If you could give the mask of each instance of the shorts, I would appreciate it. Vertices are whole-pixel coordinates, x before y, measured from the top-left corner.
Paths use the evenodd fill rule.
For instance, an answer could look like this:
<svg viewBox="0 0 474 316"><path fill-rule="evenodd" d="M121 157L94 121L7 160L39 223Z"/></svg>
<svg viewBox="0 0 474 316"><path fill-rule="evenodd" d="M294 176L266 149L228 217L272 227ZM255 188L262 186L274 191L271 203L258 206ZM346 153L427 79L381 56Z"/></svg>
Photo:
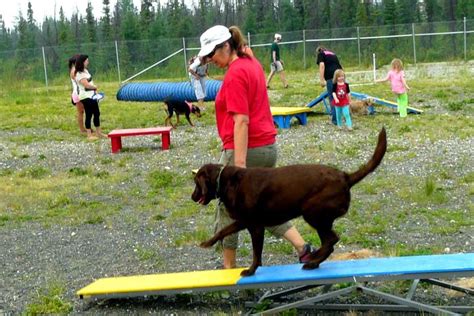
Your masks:
<svg viewBox="0 0 474 316"><path fill-rule="evenodd" d="M71 102L74 106L75 105L79 102L80 102L80 100L78 94L74 92L72 92L71 97Z"/></svg>
<svg viewBox="0 0 474 316"><path fill-rule="evenodd" d="M191 80L195 93L197 101L198 100L204 99L206 96L206 92L205 88L206 78L204 77L200 77L200 79L197 79L193 76L191 76Z"/></svg>
<svg viewBox="0 0 474 316"><path fill-rule="evenodd" d="M249 148L247 154L247 167L273 167L276 165L277 155L277 148L275 144L254 148ZM218 202L215 221L215 232L230 224L234 221L230 216L222 203ZM289 221L276 226L266 227L266 229L276 237L280 238L293 226ZM238 243L238 233L235 233L224 238L220 245L227 249L237 249ZM232 165L234 158L234 150L224 150L222 153L219 163L226 165Z"/></svg>
<svg viewBox="0 0 474 316"><path fill-rule="evenodd" d="M270 67L271 65L271 71L274 72L280 72L284 70L281 61L277 61L273 63L271 63Z"/></svg>

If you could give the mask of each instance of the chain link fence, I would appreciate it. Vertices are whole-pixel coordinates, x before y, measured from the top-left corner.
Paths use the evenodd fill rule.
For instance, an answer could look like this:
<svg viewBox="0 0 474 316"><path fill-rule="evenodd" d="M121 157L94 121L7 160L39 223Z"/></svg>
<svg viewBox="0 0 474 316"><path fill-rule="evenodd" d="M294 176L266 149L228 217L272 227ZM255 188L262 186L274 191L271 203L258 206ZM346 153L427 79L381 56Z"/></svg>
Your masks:
<svg viewBox="0 0 474 316"><path fill-rule="evenodd" d="M281 55L287 70L294 71L315 67L315 51L318 45L322 45L336 52L344 67L362 71L388 64L395 57L400 58L407 64L448 61L468 61L474 59L474 20L465 19L461 21L409 24L386 26L360 27L333 29L305 30L289 32L282 32ZM90 55L90 68L97 80L120 83L131 78L142 80L153 80L172 77L179 79L187 78L187 59L196 54L199 48L199 38L186 38L160 39L153 41L129 41L77 44L73 46L53 46L30 49L0 52L0 79L3 83L23 81L48 85L63 84L68 73L67 60L73 55L79 53ZM274 34L247 34L247 38L256 56L268 72L270 62L270 47ZM374 65L374 56L378 56Z"/></svg>

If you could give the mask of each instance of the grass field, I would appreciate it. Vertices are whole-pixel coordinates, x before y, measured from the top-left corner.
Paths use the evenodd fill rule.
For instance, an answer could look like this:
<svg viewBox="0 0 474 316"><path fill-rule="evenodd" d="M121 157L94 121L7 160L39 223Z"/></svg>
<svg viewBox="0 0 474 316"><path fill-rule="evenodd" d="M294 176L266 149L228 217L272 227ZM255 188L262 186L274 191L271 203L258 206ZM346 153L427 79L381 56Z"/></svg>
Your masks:
<svg viewBox="0 0 474 316"><path fill-rule="evenodd" d="M190 196L193 189L191 170L206 162L217 161L221 144L215 132L213 103L207 103L202 119L192 118L197 126L191 129L184 120L172 136L171 150L161 152L159 136L149 147L147 141L133 140L139 143L116 155L111 154L109 140L89 142L78 131L75 121L75 110L70 104L68 78L63 86L28 89L23 85L19 88L5 88L0 91L0 234L6 241L17 230L33 228L45 232L62 230L101 229L120 230L121 224L156 232L156 226L167 227L169 247L193 247L210 234L213 208L204 209L192 202ZM387 127L389 139L388 153L379 171L353 189L354 199L347 217L337 222L336 228L341 234L341 247L347 251L368 248L384 255L401 255L452 252L472 252L474 247L474 168L473 161L474 123L474 79L468 70L454 78L427 77L410 80L410 105L424 110L423 115L411 115L403 121L389 108L378 107L376 116L354 116L355 131L342 134L329 125L321 105L315 107L307 125L279 131L280 164L303 163L323 163L333 165L349 171L366 161L373 149L376 133L382 125ZM71 282L67 272L50 271L49 277L33 276L35 287L21 281L16 289L7 289L15 277L12 268L3 271L4 289L0 285L0 297L18 297L17 309L5 306L5 312L52 313L67 313L77 308L73 287L83 286L83 282ZM116 102L117 83L98 83L107 98L101 103L102 125L106 132L116 128L150 127L164 124L165 114L160 103ZM273 106L303 106L322 92L313 72L288 73L290 89L282 89L278 76L274 78L269 95ZM157 249L146 244L137 244L131 254L137 268L168 271L172 269ZM393 97L387 84L356 86L352 90L391 100ZM288 255L293 251L287 243L270 243L266 249L272 253ZM306 239L317 245L319 241L307 225L297 219L296 224ZM238 257L249 258L251 247L240 247ZM15 259L5 255L2 259L10 266ZM243 242L248 245L249 237L243 235ZM115 256L112 248L108 257ZM0 253L7 251L0 246ZM35 266L34 260L28 264Z"/></svg>

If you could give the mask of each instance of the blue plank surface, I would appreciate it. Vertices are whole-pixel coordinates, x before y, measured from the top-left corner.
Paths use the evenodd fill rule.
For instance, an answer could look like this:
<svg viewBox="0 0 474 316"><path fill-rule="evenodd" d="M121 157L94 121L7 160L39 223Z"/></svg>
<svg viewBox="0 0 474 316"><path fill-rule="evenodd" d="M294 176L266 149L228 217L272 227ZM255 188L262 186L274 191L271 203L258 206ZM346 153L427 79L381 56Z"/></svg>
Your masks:
<svg viewBox="0 0 474 316"><path fill-rule="evenodd" d="M248 277L242 277L236 284L241 285L294 282L333 280L348 278L383 276L389 277L396 275L424 275L446 273L467 272L474 271L474 253L466 253L464 254L453 254L399 257L376 258L342 261L326 261L322 263L318 269L310 270L301 270L302 264L285 265L275 266L264 266L258 268L255 275Z"/></svg>
<svg viewBox="0 0 474 316"><path fill-rule="evenodd" d="M328 95L327 91L323 91L318 97L311 101L306 105L308 107L312 107L322 101L324 101L324 99L328 97Z"/></svg>
<svg viewBox="0 0 474 316"><path fill-rule="evenodd" d="M369 98L373 100L376 104L380 105L387 106L394 109L398 109L398 107L397 103L389 101L379 98L362 93L355 92L351 92L351 96L358 99L365 99ZM407 109L409 113L413 113L418 114L422 113L424 111L408 106Z"/></svg>

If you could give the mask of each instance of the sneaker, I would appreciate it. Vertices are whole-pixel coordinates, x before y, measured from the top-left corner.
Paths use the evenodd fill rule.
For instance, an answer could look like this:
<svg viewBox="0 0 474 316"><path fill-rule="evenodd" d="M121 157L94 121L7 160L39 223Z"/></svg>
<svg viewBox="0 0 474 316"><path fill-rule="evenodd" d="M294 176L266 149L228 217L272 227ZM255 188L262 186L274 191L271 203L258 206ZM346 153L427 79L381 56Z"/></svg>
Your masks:
<svg viewBox="0 0 474 316"><path fill-rule="evenodd" d="M305 243L303 250L304 250L303 254L300 256L299 257L299 262L301 263L305 263L309 262L311 258L309 257L317 251L310 243Z"/></svg>

